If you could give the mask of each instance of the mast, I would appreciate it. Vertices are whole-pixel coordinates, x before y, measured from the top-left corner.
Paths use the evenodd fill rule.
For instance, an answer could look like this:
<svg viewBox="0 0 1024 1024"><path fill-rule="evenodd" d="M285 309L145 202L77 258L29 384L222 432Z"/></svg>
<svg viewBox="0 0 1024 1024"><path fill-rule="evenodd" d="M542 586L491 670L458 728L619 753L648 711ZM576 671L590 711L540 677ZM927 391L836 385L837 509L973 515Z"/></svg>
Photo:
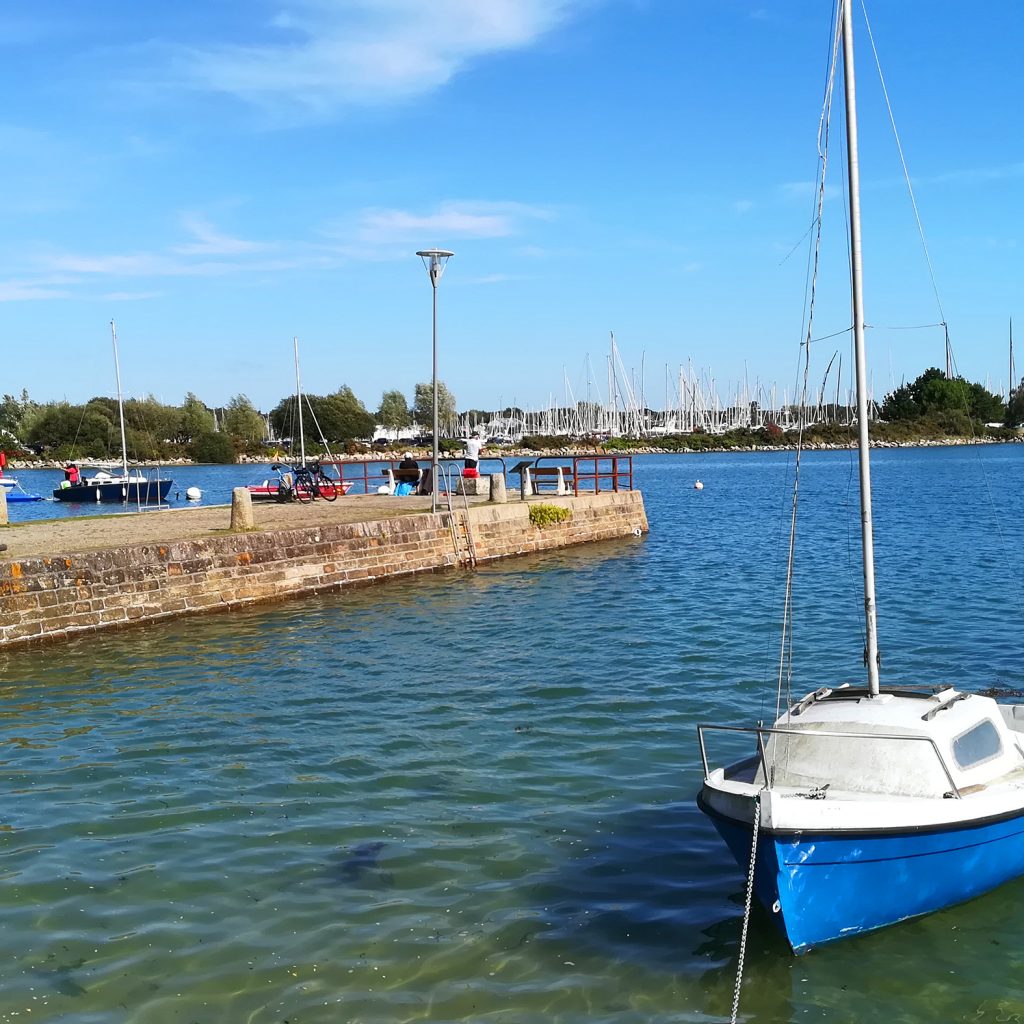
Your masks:
<svg viewBox="0 0 1024 1024"><path fill-rule="evenodd" d="M1016 373L1015 368L1013 346L1012 317L1010 317L1009 324L1009 372L1008 401L1016 387L1015 378Z"/></svg>
<svg viewBox="0 0 1024 1024"><path fill-rule="evenodd" d="M855 80L853 51L852 0L841 0L848 163L853 320L858 420L858 441L866 643L865 652L869 691L872 696L879 695L879 678L871 498L867 379L864 337L863 280L859 185L859 171Z"/></svg>
<svg viewBox="0 0 1024 1024"><path fill-rule="evenodd" d="M293 337L297 403L298 407L298 421L300 445L300 450L301 466L305 468L306 462L304 439L302 400L298 347L298 341L297 337Z"/></svg>
<svg viewBox="0 0 1024 1024"><path fill-rule="evenodd" d="M115 321L110 320L114 358L120 430L123 474L127 481L128 475L128 468L126 439L122 391L119 364L119 357Z"/></svg>

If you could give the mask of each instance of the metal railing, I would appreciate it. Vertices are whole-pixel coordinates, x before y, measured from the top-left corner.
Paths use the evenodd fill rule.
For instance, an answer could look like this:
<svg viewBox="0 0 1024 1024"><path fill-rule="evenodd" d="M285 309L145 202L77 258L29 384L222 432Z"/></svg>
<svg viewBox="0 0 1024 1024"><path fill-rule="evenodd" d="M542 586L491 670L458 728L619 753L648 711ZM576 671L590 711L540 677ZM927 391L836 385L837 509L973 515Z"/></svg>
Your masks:
<svg viewBox="0 0 1024 1024"><path fill-rule="evenodd" d="M768 768L764 737L768 735L787 735L816 738L820 737L854 739L889 740L925 742L930 745L950 785L951 792L956 799L962 799L961 793L954 780L946 762L934 739L928 736L901 734L845 732L847 731L785 729L700 724L697 728L705 781L709 779L710 775L704 736L705 730L739 733L756 734L761 769L764 775L766 788L772 789L772 785Z"/></svg>
<svg viewBox="0 0 1024 1024"><path fill-rule="evenodd" d="M598 493L606 491L634 490L632 455L608 455L596 453L586 455L564 456L540 456L533 461L531 475L535 484L539 483L535 471L539 469L546 476L551 474L543 472L559 469L563 470L561 477L567 486L571 485L573 495L577 497L581 493Z"/></svg>
<svg viewBox="0 0 1024 1024"><path fill-rule="evenodd" d="M349 483L351 487L348 493L355 495L366 494L377 494L380 486L390 486L394 481L394 474L401 460L396 459L346 460L330 460L321 460L321 465L336 467L342 484ZM450 488L452 479L459 476L462 459L449 458L439 460L439 477ZM481 462L499 463L501 467L501 475L507 480L508 468L505 458L495 457L488 457ZM419 468L430 468L430 459L421 459L416 461L426 465Z"/></svg>

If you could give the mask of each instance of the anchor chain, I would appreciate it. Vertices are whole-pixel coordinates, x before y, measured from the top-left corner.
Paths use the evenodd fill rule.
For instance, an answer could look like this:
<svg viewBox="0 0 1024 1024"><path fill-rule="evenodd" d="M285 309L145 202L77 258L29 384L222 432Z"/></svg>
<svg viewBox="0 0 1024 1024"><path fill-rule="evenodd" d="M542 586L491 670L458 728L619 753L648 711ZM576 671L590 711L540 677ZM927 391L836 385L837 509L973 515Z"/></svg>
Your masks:
<svg viewBox="0 0 1024 1024"><path fill-rule="evenodd" d="M751 848L744 913L738 957L737 973L735 983L730 1024L737 1024L749 921L751 912L754 892L754 880L761 809L761 797L759 793L755 798Z"/></svg>

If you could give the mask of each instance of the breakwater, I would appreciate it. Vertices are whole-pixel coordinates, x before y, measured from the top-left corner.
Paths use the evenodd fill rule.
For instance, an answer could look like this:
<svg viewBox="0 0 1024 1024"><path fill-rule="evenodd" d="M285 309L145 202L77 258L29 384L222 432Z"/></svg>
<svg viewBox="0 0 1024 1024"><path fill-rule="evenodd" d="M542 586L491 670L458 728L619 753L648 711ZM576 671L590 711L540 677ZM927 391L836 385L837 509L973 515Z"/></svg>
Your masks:
<svg viewBox="0 0 1024 1024"><path fill-rule="evenodd" d="M507 557L645 533L648 528L642 496L637 490L566 497L545 497L542 503L567 509L570 515L560 520L530 514L540 501L474 505L453 512L423 513L340 522L325 519L308 525L235 534L219 531L162 542L137 543L67 554L14 553L0 564L0 647L58 639L89 632L363 584L415 574L462 568ZM180 523L166 520L169 534L186 521L182 512ZM130 525L121 536L131 537Z"/></svg>

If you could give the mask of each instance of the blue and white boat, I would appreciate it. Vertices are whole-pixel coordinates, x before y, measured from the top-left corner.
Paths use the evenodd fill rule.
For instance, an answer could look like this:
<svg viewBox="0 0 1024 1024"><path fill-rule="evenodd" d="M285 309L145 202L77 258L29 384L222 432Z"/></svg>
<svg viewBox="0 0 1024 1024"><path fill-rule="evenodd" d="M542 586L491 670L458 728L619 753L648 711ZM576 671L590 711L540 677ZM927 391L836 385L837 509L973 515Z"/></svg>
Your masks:
<svg viewBox="0 0 1024 1024"><path fill-rule="evenodd" d="M51 493L57 501L80 503L119 503L144 507L163 507L172 485L172 480L159 475L149 476L140 469L129 465L125 426L123 397L121 385L118 345L115 322L111 320L110 325L114 358L121 447L121 462L91 462L84 465L93 469L92 474L82 477L77 474L73 483L69 478ZM77 464L69 464L74 467L77 471Z"/></svg>
<svg viewBox="0 0 1024 1024"><path fill-rule="evenodd" d="M0 488L4 493L6 499L8 503L25 502L31 502L44 500L42 495L37 494L25 491L16 477L0 477Z"/></svg>
<svg viewBox="0 0 1024 1024"><path fill-rule="evenodd" d="M841 36L845 84L854 326L857 388L865 626L856 646L865 641L866 686L825 685L789 706L770 727L700 726L698 731L705 778L697 802L723 837L759 899L796 953L958 904L1024 874L1024 705L1005 704L944 685L880 686L875 596L860 227L859 184L851 0L841 0L837 30ZM724 732L749 734L751 756L723 768L709 764L707 740Z"/></svg>

